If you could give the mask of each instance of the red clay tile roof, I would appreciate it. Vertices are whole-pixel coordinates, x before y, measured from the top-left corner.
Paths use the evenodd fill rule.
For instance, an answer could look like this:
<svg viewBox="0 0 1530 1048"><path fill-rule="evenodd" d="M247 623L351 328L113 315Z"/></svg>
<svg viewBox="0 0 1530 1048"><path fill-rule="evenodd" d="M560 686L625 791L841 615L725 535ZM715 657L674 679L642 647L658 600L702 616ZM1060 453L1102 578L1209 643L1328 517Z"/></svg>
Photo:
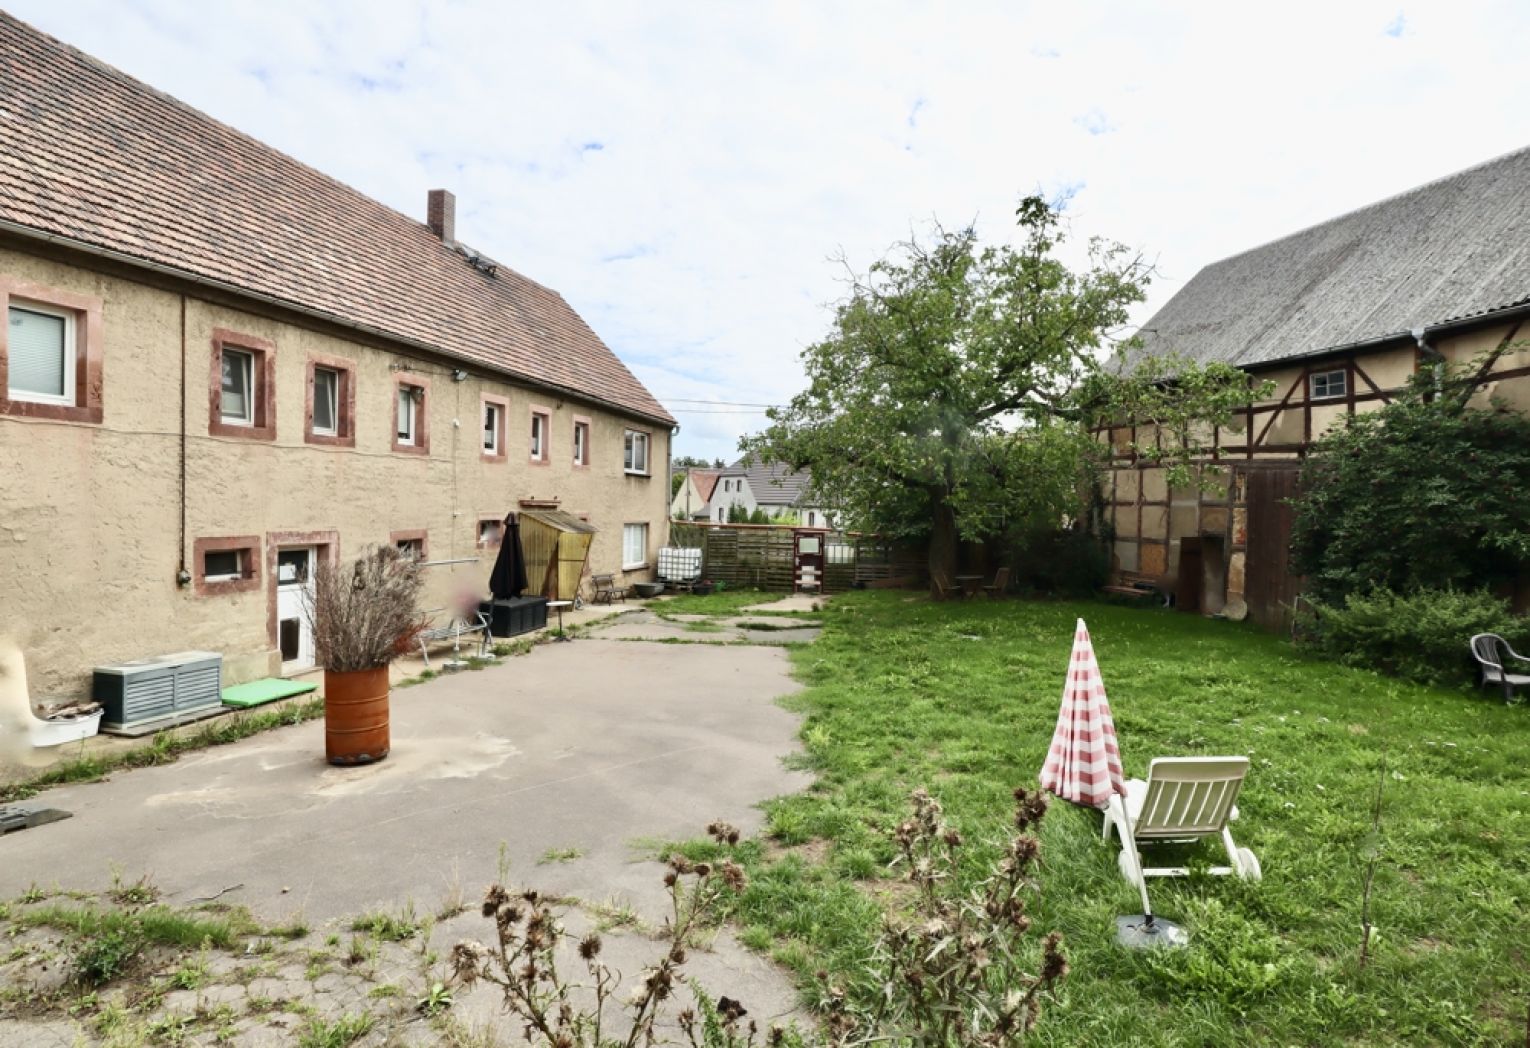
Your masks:
<svg viewBox="0 0 1530 1048"><path fill-rule="evenodd" d="M406 341L671 426L675 421L558 293L502 266L490 277L433 234L427 226L0 12L0 219L217 282Z"/></svg>
<svg viewBox="0 0 1530 1048"><path fill-rule="evenodd" d="M709 503L721 475L721 471L711 470L692 469L691 477L698 494L703 503Z"/></svg>

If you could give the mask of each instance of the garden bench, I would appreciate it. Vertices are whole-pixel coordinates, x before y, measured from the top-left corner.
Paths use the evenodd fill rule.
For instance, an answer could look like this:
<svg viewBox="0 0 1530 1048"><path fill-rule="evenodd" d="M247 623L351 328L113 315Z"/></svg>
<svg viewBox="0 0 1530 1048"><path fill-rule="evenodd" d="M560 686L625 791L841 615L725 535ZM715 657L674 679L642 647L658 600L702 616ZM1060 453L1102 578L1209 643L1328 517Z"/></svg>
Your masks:
<svg viewBox="0 0 1530 1048"><path fill-rule="evenodd" d="M1496 634L1486 633L1473 636L1469 643L1472 654L1479 666L1479 686L1484 687L1494 683L1501 686L1506 703L1512 701L1515 688L1530 688L1530 673L1515 673L1507 671L1510 665L1519 664L1530 670L1530 658L1518 654L1512 649L1504 638Z"/></svg>
<svg viewBox="0 0 1530 1048"><path fill-rule="evenodd" d="M1167 607L1169 597L1161 588L1157 577L1142 573L1121 571L1101 591L1106 593L1140 598L1147 597L1155 597Z"/></svg>
<svg viewBox="0 0 1530 1048"><path fill-rule="evenodd" d="M490 641L490 624L488 616L481 612L473 612L471 620L465 615L454 616L447 624L422 631L418 636L422 656L426 670L430 669L428 650L428 644L451 640L455 645L463 637L479 633L479 658L488 657Z"/></svg>

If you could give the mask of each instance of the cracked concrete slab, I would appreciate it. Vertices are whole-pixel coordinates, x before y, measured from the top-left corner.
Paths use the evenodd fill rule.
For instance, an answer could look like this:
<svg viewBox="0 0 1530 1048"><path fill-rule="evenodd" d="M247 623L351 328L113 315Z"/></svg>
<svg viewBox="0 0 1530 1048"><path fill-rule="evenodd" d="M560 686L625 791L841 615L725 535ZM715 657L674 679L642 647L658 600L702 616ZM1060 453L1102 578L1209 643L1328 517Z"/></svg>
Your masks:
<svg viewBox="0 0 1530 1048"><path fill-rule="evenodd" d="M637 922L605 931L606 958L633 978L661 949L647 929L660 926L669 910L660 864L649 860L655 843L699 836L708 822L721 817L751 834L762 824L759 801L808 786L810 776L786 769L783 758L796 750L797 720L775 701L794 690L785 651L775 647L642 644L587 638L393 692L391 754L384 762L361 768L333 768L323 762L323 721L289 727L182 758L172 765L116 773L109 782L57 788L45 797L76 817L6 838L0 898L16 898L31 884L93 893L146 874L172 906L208 900L245 905L263 923L301 920L314 930L298 952L335 933L343 950L354 917L370 912L431 914L465 904L466 913L434 925L427 944L409 944L425 968L400 977L404 1019L388 1013L367 1043L437 1043L439 1031L412 1023L411 1002L445 971L424 958L445 955L458 939L491 936L477 910L484 886L498 879L501 848L509 862L508 884L570 899L567 921L578 930L608 922L614 912ZM693 953L687 972L714 993L745 999L754 1017L801 1019L790 977L724 931ZM301 961L282 982L279 971L231 994L249 1006L228 1034L239 1044L289 1043L300 1020L285 1010L261 1013L250 996L269 982L322 1017L365 1005L381 1010L364 985L381 979L304 978ZM85 1020L40 1016L0 1020L0 1045L92 1042ZM506 1022L494 993L460 990L453 1014L470 1025ZM175 993L141 1021L172 1015Z"/></svg>
<svg viewBox="0 0 1530 1048"><path fill-rule="evenodd" d="M781 646L815 641L821 633L820 624L781 617L770 618L687 616L664 618L647 611L633 611L592 627L592 636L614 640Z"/></svg>
<svg viewBox="0 0 1530 1048"><path fill-rule="evenodd" d="M424 913L455 892L472 901L494 876L502 842L518 884L597 902L615 898L657 921L665 911L660 869L633 842L697 837L711 819L723 818L752 833L762 824L759 801L806 787L809 776L786 768L781 759L796 749L797 720L774 700L795 690L785 653L773 647L641 644L586 638L570 644L548 645L492 668L448 676L393 693L391 756L376 766L334 769L323 762L323 721L287 727L159 767L115 773L109 782L49 790L48 803L74 812L74 818L7 837L0 872L0 898L15 896L32 884L100 891L116 873L127 881L147 873L172 905L189 903L231 889L219 901L244 904L262 921L281 921L298 913L318 928L364 911L414 902ZM566 848L581 852L576 862L538 865L541 855Z"/></svg>

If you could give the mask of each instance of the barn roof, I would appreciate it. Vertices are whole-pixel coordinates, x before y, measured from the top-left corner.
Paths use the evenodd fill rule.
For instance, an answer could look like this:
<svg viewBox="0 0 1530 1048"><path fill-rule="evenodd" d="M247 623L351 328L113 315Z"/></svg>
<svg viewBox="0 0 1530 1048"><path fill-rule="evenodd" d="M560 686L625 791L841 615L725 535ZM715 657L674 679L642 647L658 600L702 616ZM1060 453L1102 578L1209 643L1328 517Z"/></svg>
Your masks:
<svg viewBox="0 0 1530 1048"><path fill-rule="evenodd" d="M1206 266L1145 324L1140 332L1145 353L1160 355L1173 352L1199 362L1219 361L1249 367L1407 336L1411 331L1479 317L1530 303L1530 147L1497 158Z"/></svg>

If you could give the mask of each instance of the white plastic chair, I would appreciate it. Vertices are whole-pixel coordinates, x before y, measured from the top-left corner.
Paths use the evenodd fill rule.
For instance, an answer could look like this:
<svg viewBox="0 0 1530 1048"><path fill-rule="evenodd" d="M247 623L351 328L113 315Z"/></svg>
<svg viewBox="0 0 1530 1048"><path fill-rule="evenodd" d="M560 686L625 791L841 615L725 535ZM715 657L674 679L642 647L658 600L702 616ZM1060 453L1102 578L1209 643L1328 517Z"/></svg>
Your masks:
<svg viewBox="0 0 1530 1048"><path fill-rule="evenodd" d="M1103 838L1108 841L1113 827L1120 834L1122 846L1118 862L1123 878L1139 886L1147 876L1186 876L1190 871L1183 867L1142 867L1137 844L1153 842L1187 842L1220 835L1231 865L1212 867L1209 872L1216 875L1235 874L1248 880L1260 880L1262 873L1258 859L1249 848L1236 846L1227 823L1238 818L1235 803L1250 764L1246 756L1157 758L1150 763L1147 780L1128 780L1126 798L1113 794L1106 810Z"/></svg>

